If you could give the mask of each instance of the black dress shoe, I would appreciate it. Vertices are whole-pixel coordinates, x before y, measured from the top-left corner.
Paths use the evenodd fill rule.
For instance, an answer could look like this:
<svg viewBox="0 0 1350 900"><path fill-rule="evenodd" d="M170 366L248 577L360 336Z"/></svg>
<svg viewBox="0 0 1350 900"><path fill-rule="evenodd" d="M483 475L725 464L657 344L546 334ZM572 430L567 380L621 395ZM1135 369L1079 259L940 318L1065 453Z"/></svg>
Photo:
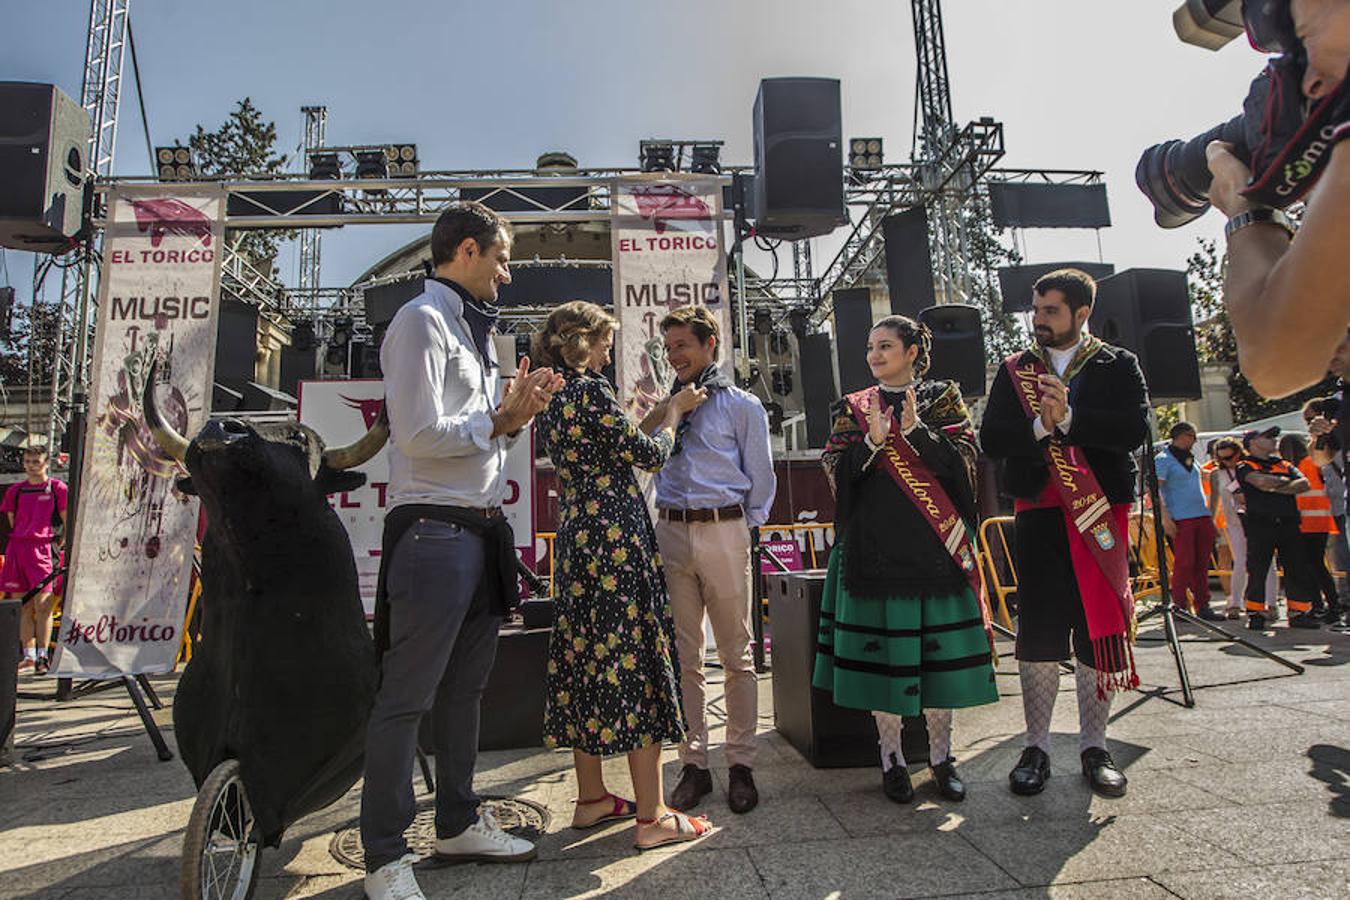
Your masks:
<svg viewBox="0 0 1350 900"><path fill-rule="evenodd" d="M1215 622L1225 620L1225 615L1214 610L1208 606L1202 606L1198 613L1198 618L1207 621Z"/></svg>
<svg viewBox="0 0 1350 900"><path fill-rule="evenodd" d="M959 802L965 799L966 793L965 786L955 771L953 758L950 757L937 765L931 765L932 774L941 796L951 801Z"/></svg>
<svg viewBox="0 0 1350 900"><path fill-rule="evenodd" d="M753 779L751 767L737 764L729 766L728 791L728 805L732 812L739 814L747 813L757 806L759 798L758 792Z"/></svg>
<svg viewBox="0 0 1350 900"><path fill-rule="evenodd" d="M910 803L914 797L914 791L909 773L905 766L899 765L895 755L891 754L892 766L883 772L883 792L891 800L898 803Z"/></svg>
<svg viewBox="0 0 1350 900"><path fill-rule="evenodd" d="M1264 615L1259 613L1248 613L1247 628L1250 630L1263 631L1266 627L1266 620Z"/></svg>
<svg viewBox="0 0 1350 900"><path fill-rule="evenodd" d="M1317 629L1321 627L1322 621L1316 614L1310 612L1291 616L1287 622L1290 628Z"/></svg>
<svg viewBox="0 0 1350 900"><path fill-rule="evenodd" d="M1051 773L1048 755L1038 747L1031 746L1024 750L1018 763L1009 775L1010 788L1016 795L1035 795L1042 791Z"/></svg>
<svg viewBox="0 0 1350 900"><path fill-rule="evenodd" d="M1105 749L1093 747L1082 752L1082 770L1093 791L1106 797L1120 797L1125 795L1128 780L1116 766L1109 753Z"/></svg>
<svg viewBox="0 0 1350 900"><path fill-rule="evenodd" d="M712 791L712 781L710 771L687 763L683 768L680 780L671 795L669 806L678 811L687 811L697 806L701 799Z"/></svg>

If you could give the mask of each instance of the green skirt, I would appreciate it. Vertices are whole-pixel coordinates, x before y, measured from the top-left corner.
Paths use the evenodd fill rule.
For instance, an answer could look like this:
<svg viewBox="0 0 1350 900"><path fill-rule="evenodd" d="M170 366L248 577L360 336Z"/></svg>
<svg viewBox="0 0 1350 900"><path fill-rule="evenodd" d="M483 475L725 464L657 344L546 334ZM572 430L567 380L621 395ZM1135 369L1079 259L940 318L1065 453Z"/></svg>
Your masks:
<svg viewBox="0 0 1350 900"><path fill-rule="evenodd" d="M823 593L813 685L832 694L834 703L843 707L885 711L905 716L919 715L924 708L962 708L997 702L998 696L990 649L976 596L967 585L952 594L895 595L883 598L854 597L845 588L843 574L843 544L832 551Z"/></svg>

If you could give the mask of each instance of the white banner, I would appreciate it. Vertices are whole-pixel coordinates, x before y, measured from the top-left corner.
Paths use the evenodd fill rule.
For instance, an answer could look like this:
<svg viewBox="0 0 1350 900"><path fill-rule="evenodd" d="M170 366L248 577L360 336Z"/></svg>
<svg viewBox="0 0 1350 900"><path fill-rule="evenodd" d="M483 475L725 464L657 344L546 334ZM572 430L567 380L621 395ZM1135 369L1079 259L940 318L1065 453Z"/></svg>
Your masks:
<svg viewBox="0 0 1350 900"><path fill-rule="evenodd" d="M389 479L388 448L355 470L367 474L367 483L357 490L331 495L329 501L347 530L353 548L362 599L367 615L373 617ZM315 430L330 447L357 440L375 422L385 392L382 380L348 380L303 381L298 385L299 421ZM534 547L533 430L520 437L507 456L507 495L502 509L513 527L518 554L533 570L536 552Z"/></svg>
<svg viewBox="0 0 1350 900"><path fill-rule="evenodd" d="M725 247L722 238L722 192L718 181L695 175L686 176L661 173L615 180L611 188L613 268L615 312L620 324L616 339L615 360L620 400L631 415L640 419L658 400L667 395L675 377L666 360L659 323L671 309L691 305L704 305L718 318L720 333L720 363L730 376L732 369L731 319Z"/></svg>
<svg viewBox="0 0 1350 900"><path fill-rule="evenodd" d="M177 491L174 481L183 471L153 442L141 409L142 388L152 359L159 357L161 378L171 379L172 387L159 390L159 406L169 424L191 439L209 416L218 312L224 192L214 185L147 185L113 189L104 241L95 356L88 400L89 413L69 577L66 582L61 633L53 674L96 678L171 671L177 657L188 597L199 510L198 500Z"/></svg>

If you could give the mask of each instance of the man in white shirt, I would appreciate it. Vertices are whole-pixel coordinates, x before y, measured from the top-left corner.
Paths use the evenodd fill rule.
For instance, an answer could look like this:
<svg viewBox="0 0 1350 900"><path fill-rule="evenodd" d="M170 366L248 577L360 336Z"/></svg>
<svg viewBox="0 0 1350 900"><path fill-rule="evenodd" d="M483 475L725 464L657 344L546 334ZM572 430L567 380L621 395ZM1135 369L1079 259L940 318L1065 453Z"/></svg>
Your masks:
<svg viewBox="0 0 1350 900"><path fill-rule="evenodd" d="M380 350L390 428L390 481L375 629L380 656L380 682L368 726L361 822L367 872L364 889L371 900L421 900L411 865L417 860L402 836L416 814L412 775L420 721L430 711L437 773L435 856L456 861L511 862L534 858L534 846L502 831L489 814L480 814L472 785L479 733L479 703L494 661L500 617L514 604L516 559L511 531L500 510L506 491L504 468L508 444L548 403L562 379L548 369L530 370L526 359L503 394L493 342L498 285L510 282L508 268L512 237L508 222L480 203L455 203L439 216L431 237L433 271L423 294L403 306L390 324Z"/></svg>

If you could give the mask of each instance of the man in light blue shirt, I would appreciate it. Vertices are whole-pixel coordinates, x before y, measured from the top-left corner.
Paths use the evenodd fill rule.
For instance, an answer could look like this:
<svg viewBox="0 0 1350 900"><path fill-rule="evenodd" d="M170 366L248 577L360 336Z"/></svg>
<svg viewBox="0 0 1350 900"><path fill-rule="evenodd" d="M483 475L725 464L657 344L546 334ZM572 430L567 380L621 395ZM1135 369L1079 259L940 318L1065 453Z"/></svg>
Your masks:
<svg viewBox="0 0 1350 900"><path fill-rule="evenodd" d="M1192 452L1196 439L1195 427L1188 422L1179 422L1170 429L1171 444L1155 457L1164 531L1173 543L1174 558L1171 584L1174 602L1184 609L1192 609L1201 619L1220 620L1224 617L1208 607L1210 598L1208 571L1216 533L1201 483L1202 474ZM1188 590L1193 600L1193 606L1187 599Z"/></svg>
<svg viewBox="0 0 1350 900"><path fill-rule="evenodd" d="M746 813L759 802L752 774L758 715L756 677L752 656L751 529L766 523L776 490L766 414L758 398L736 387L716 364L720 340L716 319L704 306L674 309L661 323L667 356L677 376L676 390L691 383L708 391L708 399L680 423L672 456L656 477L657 535L670 596L681 672L682 701L689 730L679 752L684 768L669 805L681 811L693 808L712 788L707 751L708 731L705 713L704 616L708 616L724 673L727 721L728 803L733 812Z"/></svg>

